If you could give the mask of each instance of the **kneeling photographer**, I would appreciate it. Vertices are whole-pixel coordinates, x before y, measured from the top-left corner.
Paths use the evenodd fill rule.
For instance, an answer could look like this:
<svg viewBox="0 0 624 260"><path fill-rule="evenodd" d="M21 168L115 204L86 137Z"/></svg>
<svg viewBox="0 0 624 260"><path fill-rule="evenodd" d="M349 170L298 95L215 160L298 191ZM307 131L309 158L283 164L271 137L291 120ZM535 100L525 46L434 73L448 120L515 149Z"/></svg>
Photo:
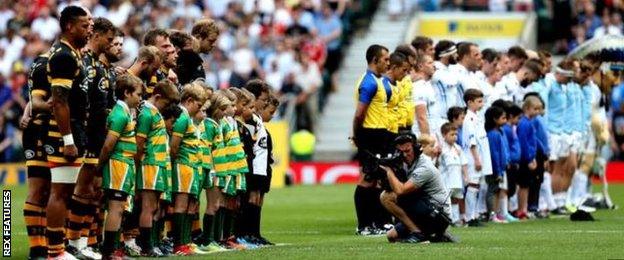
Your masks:
<svg viewBox="0 0 624 260"><path fill-rule="evenodd" d="M449 217L450 209L450 203L448 192L444 186L439 172L430 157L434 151L433 144L425 143L423 149L417 142L416 137L412 134L404 134L396 138L395 143L397 149L402 153L403 169L381 165L386 174L388 186L387 190L382 193L381 198L382 204L399 220L393 229L387 233L388 241L393 242L399 241L410 243L442 242L455 242L455 240L446 230L451 221Z"/></svg>

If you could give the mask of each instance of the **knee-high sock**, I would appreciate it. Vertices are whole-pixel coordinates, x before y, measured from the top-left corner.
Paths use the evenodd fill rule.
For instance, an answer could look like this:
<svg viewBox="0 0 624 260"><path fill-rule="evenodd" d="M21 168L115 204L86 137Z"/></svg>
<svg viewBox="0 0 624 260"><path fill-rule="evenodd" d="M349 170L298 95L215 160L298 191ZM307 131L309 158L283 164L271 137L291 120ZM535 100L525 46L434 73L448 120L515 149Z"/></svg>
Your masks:
<svg viewBox="0 0 624 260"><path fill-rule="evenodd" d="M478 196L477 207L475 212L475 216L478 216L479 214L486 213L487 211L487 202L486 204L487 196L487 184L484 177L482 177L480 182L480 186L478 190Z"/></svg>
<svg viewBox="0 0 624 260"><path fill-rule="evenodd" d="M383 190L379 188L374 188L370 190L370 196L369 201L374 218L373 221L374 226L378 228L383 228L385 224L388 224L392 222L391 215L385 208L381 203L380 196Z"/></svg>
<svg viewBox="0 0 624 260"><path fill-rule="evenodd" d="M454 224L460 220L460 216L459 205L457 204L451 204L451 218Z"/></svg>
<svg viewBox="0 0 624 260"><path fill-rule="evenodd" d="M518 204L517 191L513 196L509 198L509 202L508 207L509 211L516 211L518 208Z"/></svg>
<svg viewBox="0 0 624 260"><path fill-rule="evenodd" d="M576 206L579 206L587 195L588 191L587 192L588 182L588 176L580 171L577 171L577 174L575 174L571 187L572 189L571 196L572 200L571 203Z"/></svg>
<svg viewBox="0 0 624 260"><path fill-rule="evenodd" d="M499 199L499 214L504 216L504 215L508 214L508 203L509 201L507 195L505 194L506 195L501 195Z"/></svg>
<svg viewBox="0 0 624 260"><path fill-rule="evenodd" d="M468 221L474 219L475 219L478 214L477 209L478 198L477 198L479 191L479 189L474 187L468 187L465 198L466 206L466 220Z"/></svg>
<svg viewBox="0 0 624 260"><path fill-rule="evenodd" d="M30 249L29 256L33 258L46 257L48 256L46 239L45 235L46 225L46 219L45 206L33 204L33 203L26 202L24 206L23 213L25 220L26 227L29 240Z"/></svg>
<svg viewBox="0 0 624 260"><path fill-rule="evenodd" d="M567 192L557 192L559 193L555 193L554 192L553 197L557 208L562 207L565 205L566 200Z"/></svg>
<svg viewBox="0 0 624 260"><path fill-rule="evenodd" d="M358 224L358 228L362 228L372 226L372 220L369 203L367 200L369 196L368 195L370 189L357 185L354 194L354 200Z"/></svg>
<svg viewBox="0 0 624 260"><path fill-rule="evenodd" d="M546 172L544 174L544 180L542 184L540 192L540 196L544 195L543 196L547 206L548 211L549 210L553 210L557 208L557 205L554 198L552 190L552 177L550 173Z"/></svg>

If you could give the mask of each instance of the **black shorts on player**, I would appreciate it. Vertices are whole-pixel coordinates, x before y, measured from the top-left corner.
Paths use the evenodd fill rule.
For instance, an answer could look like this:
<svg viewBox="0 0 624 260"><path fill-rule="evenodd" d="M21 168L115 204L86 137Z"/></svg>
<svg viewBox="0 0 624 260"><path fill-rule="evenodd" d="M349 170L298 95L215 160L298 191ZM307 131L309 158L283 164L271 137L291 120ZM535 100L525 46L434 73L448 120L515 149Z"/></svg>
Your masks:
<svg viewBox="0 0 624 260"><path fill-rule="evenodd" d="M358 150L358 155L357 153L358 160L362 165L362 160L369 158L363 154L366 152L373 154L379 154L384 155L390 152L390 149L392 149L392 134L385 129L381 129L361 128L355 136L357 142Z"/></svg>

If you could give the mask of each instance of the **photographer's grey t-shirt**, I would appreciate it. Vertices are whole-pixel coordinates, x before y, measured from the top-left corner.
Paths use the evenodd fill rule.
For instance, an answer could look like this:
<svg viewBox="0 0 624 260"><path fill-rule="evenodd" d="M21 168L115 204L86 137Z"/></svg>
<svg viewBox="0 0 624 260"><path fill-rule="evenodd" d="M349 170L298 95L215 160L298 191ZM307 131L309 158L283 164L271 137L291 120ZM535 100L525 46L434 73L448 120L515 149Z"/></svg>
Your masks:
<svg viewBox="0 0 624 260"><path fill-rule="evenodd" d="M447 214L450 214L450 199L448 195L448 192L443 183L442 178L438 170L433 163L432 159L424 154L420 156L416 165L411 168L409 178L426 197L435 205L443 206Z"/></svg>

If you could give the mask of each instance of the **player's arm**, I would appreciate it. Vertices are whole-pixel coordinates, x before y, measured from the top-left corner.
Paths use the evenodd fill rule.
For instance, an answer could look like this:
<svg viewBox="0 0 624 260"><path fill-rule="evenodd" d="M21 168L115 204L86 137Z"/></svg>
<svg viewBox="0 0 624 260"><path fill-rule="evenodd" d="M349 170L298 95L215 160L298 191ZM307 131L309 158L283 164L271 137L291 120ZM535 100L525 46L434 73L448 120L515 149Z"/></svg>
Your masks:
<svg viewBox="0 0 624 260"><path fill-rule="evenodd" d="M392 169L389 168L384 166L379 166L386 171L387 178L392 189L395 194L396 192L397 196L399 196L411 193L416 191L418 187L410 180L404 183L401 183L395 175L395 174Z"/></svg>
<svg viewBox="0 0 624 260"><path fill-rule="evenodd" d="M359 94L358 103L355 113L353 121L352 129L354 138L359 131L362 127L369 105L376 93L377 87L376 82L366 82L365 78L360 85L358 89ZM353 139L355 140L357 146L357 140Z"/></svg>
<svg viewBox="0 0 624 260"><path fill-rule="evenodd" d="M98 162L97 173L99 176L102 172L103 166L108 162L121 133L125 127L129 119L118 116L111 114L107 121L108 129L109 129L103 146L101 150Z"/></svg>
<svg viewBox="0 0 624 260"><path fill-rule="evenodd" d="M59 131L63 137L64 147L64 156L70 160L74 160L78 154L71 131L70 122L70 111L68 101L70 90L72 86L75 72L79 69L77 62L69 53L60 53L51 57L48 63L52 95L51 94L52 104L52 112L56 120Z"/></svg>
<svg viewBox="0 0 624 260"><path fill-rule="evenodd" d="M145 153L147 136L150 130L152 121L151 120L151 116L146 113L140 113L137 120L136 140L137 150L134 160L135 160L135 165L138 167Z"/></svg>
<svg viewBox="0 0 624 260"><path fill-rule="evenodd" d="M33 91L31 95L31 99L29 107L28 105L26 106L31 108L31 113L37 114L38 113L43 113L50 112L52 109L52 99L46 100L44 98L45 92L37 92Z"/></svg>
<svg viewBox="0 0 624 260"><path fill-rule="evenodd" d="M187 126L185 118L179 117L176 121L173 126L172 137L170 141L170 153L171 159L172 161L176 159L177 159L181 143L182 143L182 139L186 130Z"/></svg>
<svg viewBox="0 0 624 260"><path fill-rule="evenodd" d="M426 105L420 105L420 104L415 106L415 110L416 118L415 118L418 123L419 130L421 134L430 134L430 131L427 119L427 110Z"/></svg>

